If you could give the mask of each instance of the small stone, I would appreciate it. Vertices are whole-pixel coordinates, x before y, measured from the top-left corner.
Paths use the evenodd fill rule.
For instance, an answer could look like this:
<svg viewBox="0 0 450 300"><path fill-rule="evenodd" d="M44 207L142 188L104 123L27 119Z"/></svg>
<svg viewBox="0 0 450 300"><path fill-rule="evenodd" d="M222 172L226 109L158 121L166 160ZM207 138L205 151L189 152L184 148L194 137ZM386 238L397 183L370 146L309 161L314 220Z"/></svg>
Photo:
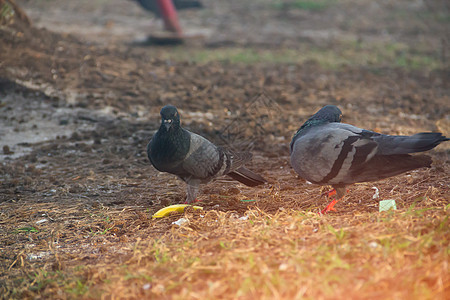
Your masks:
<svg viewBox="0 0 450 300"><path fill-rule="evenodd" d="M3 148L3 153L6 155L14 154L13 150L12 152L9 146L8 145L4 145Z"/></svg>

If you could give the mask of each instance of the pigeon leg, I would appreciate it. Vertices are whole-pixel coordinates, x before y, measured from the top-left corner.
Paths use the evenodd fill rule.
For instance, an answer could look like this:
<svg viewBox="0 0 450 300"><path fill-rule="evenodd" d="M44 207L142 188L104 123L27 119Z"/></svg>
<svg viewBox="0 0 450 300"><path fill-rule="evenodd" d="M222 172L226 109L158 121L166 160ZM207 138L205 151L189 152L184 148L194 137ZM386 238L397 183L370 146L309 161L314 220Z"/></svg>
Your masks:
<svg viewBox="0 0 450 300"><path fill-rule="evenodd" d="M188 183L187 188L187 193L186 204L189 204L193 202L197 202L196 196L198 191L199 187L195 185L189 185Z"/></svg>
<svg viewBox="0 0 450 300"><path fill-rule="evenodd" d="M342 200L345 195L346 191L345 186L343 187L335 187L331 190L325 193L323 194L325 194L329 197L333 196L333 200L326 206L326 208L321 211L320 214L322 214L322 215L327 213L330 211L336 211L336 209L334 207L337 202L341 200Z"/></svg>
<svg viewBox="0 0 450 300"><path fill-rule="evenodd" d="M336 195L337 193L336 189L334 188L330 190L323 193L322 192L322 196L326 195L329 198Z"/></svg>
<svg viewBox="0 0 450 300"><path fill-rule="evenodd" d="M336 208L335 210L334 205L340 200L332 199L334 200L330 202L326 207L326 208L321 211L320 214L325 214L329 212L330 211L336 211Z"/></svg>

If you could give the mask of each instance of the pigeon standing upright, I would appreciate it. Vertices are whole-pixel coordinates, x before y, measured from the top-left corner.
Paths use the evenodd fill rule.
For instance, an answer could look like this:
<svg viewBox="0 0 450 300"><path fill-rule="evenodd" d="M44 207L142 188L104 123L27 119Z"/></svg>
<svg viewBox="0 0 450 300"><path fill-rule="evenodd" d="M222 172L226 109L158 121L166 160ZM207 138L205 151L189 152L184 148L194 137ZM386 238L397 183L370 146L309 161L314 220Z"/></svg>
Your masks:
<svg viewBox="0 0 450 300"><path fill-rule="evenodd" d="M150 141L147 147L147 151L148 157L154 167L161 172L167 172L176 175L181 179L187 183L187 198L186 202L190 203L195 200L199 184L207 183L218 176L227 175L240 182L248 186L256 186L267 182L264 178L242 166L250 160L252 156L249 152L237 153L216 146L205 138L189 131L181 127L179 113L176 107L171 105L167 105L162 108L160 113L162 118L161 124L159 129Z"/></svg>
<svg viewBox="0 0 450 300"><path fill-rule="evenodd" d="M340 123L342 114L338 107L331 105L326 105L304 123L294 135L290 144L291 164L295 171L303 178L313 183L323 185L331 185L334 189L330 195L335 195L334 199L321 213L326 213L331 210L335 210L334 206L345 194L347 185L359 182L375 181L397 175L412 170L424 167L431 167L432 159L426 155L412 155L408 154L429 150L449 139L441 134L432 132L420 133L410 136L397 136L380 134L372 131L362 129L348 124Z"/></svg>

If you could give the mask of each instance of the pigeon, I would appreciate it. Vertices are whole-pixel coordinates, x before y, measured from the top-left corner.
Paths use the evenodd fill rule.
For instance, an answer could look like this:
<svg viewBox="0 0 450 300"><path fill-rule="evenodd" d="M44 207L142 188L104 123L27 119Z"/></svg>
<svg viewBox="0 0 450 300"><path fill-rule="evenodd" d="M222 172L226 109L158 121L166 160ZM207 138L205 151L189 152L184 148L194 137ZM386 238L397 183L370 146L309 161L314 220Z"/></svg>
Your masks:
<svg viewBox="0 0 450 300"><path fill-rule="evenodd" d="M290 144L290 158L293 169L303 178L312 183L322 185L330 185L334 188L329 192L329 196L335 196L333 201L320 213L324 214L334 209L334 205L345 195L347 185L354 183L375 181L393 176L416 169L431 166L432 160L428 155L409 155L413 153L427 151L450 139L440 133L428 132L420 133L410 136L399 136L382 134L359 128L350 124L340 123L342 114L339 108L333 105L326 105L304 123L294 135Z"/></svg>
<svg viewBox="0 0 450 300"><path fill-rule="evenodd" d="M181 127L179 112L175 106L167 105L162 108L160 113L162 118L160 127L147 145L147 151L148 157L153 166L159 171L174 174L187 183L187 197L186 201L188 204L195 200L198 190L199 185L207 183L219 176L226 175L248 186L253 187L267 182L263 177L247 169L243 165L248 162L252 157L251 153L246 152L236 153L215 145L202 136L191 132Z"/></svg>

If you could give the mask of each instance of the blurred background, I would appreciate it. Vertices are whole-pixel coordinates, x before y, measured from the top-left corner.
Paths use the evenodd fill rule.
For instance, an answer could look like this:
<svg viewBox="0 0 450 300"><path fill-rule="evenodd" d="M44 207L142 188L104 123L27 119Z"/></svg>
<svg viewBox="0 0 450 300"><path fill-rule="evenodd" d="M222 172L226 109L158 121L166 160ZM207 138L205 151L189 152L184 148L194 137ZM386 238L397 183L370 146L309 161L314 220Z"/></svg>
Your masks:
<svg viewBox="0 0 450 300"><path fill-rule="evenodd" d="M180 58L201 61L221 59L228 59L232 61L251 60L286 62L300 62L310 59L318 60L322 64L333 66L344 64L367 66L380 65L417 68L426 67L431 69L448 67L449 29L449 2L444 0L411 0L379 1L321 0L317 1L299 0L285 0L223 1L201 0L202 9L178 10L180 24L186 36L194 36L193 43L197 46L214 47L214 53L210 53L206 50L195 55L176 53ZM115 42L131 43L145 38L162 30L162 19L154 13L144 10L136 0L82 0L78 1L40 0L34 1L20 0L16 1L25 11L36 26L58 32L71 33L87 41L104 44Z"/></svg>

